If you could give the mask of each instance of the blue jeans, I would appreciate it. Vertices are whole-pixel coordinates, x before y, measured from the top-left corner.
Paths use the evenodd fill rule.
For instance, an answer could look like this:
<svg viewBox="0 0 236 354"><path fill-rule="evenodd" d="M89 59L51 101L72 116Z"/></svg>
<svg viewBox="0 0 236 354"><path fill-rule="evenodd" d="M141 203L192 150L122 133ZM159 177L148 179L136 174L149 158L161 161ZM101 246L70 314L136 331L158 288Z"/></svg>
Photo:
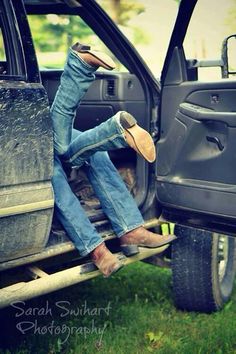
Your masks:
<svg viewBox="0 0 236 354"><path fill-rule="evenodd" d="M89 220L84 211L78 199L71 190L61 163L61 159L70 162L72 166L80 166L85 165L88 177L105 213L109 219L116 235L120 237L129 231L141 226L144 222L139 209L109 157L106 151L127 146L122 128L119 122L119 112L105 122L94 128L84 132L73 129L74 118L76 110L82 98L95 78L94 71L97 69L89 65L80 58L70 49L67 61L56 96L51 109L51 114L53 122L55 155L54 162L54 174L52 180L54 191L57 216L71 239L82 256L87 255L100 244L104 241Z"/></svg>

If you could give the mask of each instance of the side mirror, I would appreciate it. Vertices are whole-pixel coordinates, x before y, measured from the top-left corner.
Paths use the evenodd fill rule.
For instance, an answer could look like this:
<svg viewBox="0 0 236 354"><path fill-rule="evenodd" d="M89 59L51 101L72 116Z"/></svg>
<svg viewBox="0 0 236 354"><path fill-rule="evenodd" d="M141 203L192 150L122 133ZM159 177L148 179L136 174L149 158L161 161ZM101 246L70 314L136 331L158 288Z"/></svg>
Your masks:
<svg viewBox="0 0 236 354"><path fill-rule="evenodd" d="M221 54L222 64L221 68L222 74L222 78L228 78L230 74L236 74L236 34L234 34L224 39L224 40L222 44L222 49Z"/></svg>

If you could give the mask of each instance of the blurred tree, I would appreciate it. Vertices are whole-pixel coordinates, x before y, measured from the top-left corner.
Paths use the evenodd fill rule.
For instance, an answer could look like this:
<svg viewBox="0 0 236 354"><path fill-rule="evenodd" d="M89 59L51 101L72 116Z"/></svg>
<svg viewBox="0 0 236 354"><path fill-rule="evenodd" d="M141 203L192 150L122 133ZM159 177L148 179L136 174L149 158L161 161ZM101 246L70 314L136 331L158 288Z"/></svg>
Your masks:
<svg viewBox="0 0 236 354"><path fill-rule="evenodd" d="M98 0L98 2L105 10L116 24L123 27L131 29L133 32L133 36L132 41L134 44L138 44L142 43L146 44L149 42L149 38L143 30L138 27L131 25L129 21L136 16L144 12L145 12L145 8L144 4L142 4L137 0Z"/></svg>
<svg viewBox="0 0 236 354"><path fill-rule="evenodd" d="M122 0L99 0L98 2L101 4L104 9L108 12L110 16L116 24L124 26L127 26L128 23L131 18L135 16L140 14L145 11L145 6L137 1L138 0L128 0L130 1Z"/></svg>
<svg viewBox="0 0 236 354"><path fill-rule="evenodd" d="M37 53L61 52L66 53L68 47L79 39L83 43L91 44L101 50L106 50L102 43L85 22L78 16L49 14L47 15L29 15L29 22ZM115 21L118 26L122 26L124 31L128 31L131 36L130 40L135 44L145 44L149 43L149 36L140 28L130 24L130 20L145 11L145 5L141 4L138 0L97 0L104 9L111 17ZM45 66L49 66L48 60L53 61L60 59L52 56L47 59L45 55L40 57L40 65Z"/></svg>
<svg viewBox="0 0 236 354"><path fill-rule="evenodd" d="M76 40L77 40L79 35L81 42L90 42L88 38L94 36L93 32L84 22L84 21L77 16L71 16L51 14L47 15L33 15L29 16L29 21L34 40L36 47L36 49L42 52L53 51L63 51ZM119 25L130 28L128 23L131 18L145 11L145 6L141 4L136 0L125 1L123 0L100 0L99 2L110 15L115 22ZM138 28L133 27L134 36L135 43L146 43L148 40L144 32Z"/></svg>
<svg viewBox="0 0 236 354"><path fill-rule="evenodd" d="M29 21L35 44L38 50L43 52L52 51L63 51L75 41L78 39L78 33L80 38L87 38L94 35L93 31L85 24L83 20L76 16L58 15L53 14L49 15L33 15L29 16Z"/></svg>

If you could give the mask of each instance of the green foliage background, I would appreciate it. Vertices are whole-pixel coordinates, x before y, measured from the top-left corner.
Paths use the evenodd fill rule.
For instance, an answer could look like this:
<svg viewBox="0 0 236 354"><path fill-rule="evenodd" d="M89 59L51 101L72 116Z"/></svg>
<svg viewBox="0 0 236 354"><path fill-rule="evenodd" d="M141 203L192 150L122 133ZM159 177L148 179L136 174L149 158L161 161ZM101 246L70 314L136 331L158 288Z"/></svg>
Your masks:
<svg viewBox="0 0 236 354"><path fill-rule="evenodd" d="M63 51L70 45L79 37L81 41L88 42L94 34L92 30L86 25L82 19L77 16L67 16L59 15L61 16L50 14L52 15L39 15L29 16L30 27L33 34L35 45L39 51ZM136 1L131 0L127 2L122 0L113 0L107 1L101 0L100 3L118 25L127 26L130 19L135 16L145 11L145 6ZM135 42L142 41L142 37L140 34L135 36Z"/></svg>
<svg viewBox="0 0 236 354"><path fill-rule="evenodd" d="M75 39L78 39L78 34L81 39L86 39L93 35L92 30L85 24L83 20L76 16L56 15L32 15L28 17L30 26L33 36L35 46L37 50L42 52L53 51L63 51L75 41Z"/></svg>

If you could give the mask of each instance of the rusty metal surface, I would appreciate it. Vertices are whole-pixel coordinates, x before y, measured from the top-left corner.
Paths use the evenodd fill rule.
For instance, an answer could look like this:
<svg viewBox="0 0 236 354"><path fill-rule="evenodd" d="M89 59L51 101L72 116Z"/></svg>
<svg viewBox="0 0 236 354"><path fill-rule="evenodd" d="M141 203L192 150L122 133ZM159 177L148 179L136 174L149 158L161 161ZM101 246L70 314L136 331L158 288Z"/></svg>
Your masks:
<svg viewBox="0 0 236 354"><path fill-rule="evenodd" d="M50 180L53 172L53 148L52 129L47 96L42 84L30 84L22 81L0 80L0 87L0 201L0 258L2 262L11 259L24 256L42 251L47 242L51 226L53 207L53 194Z"/></svg>
<svg viewBox="0 0 236 354"><path fill-rule="evenodd" d="M52 174L52 162L53 150L51 122L49 112L49 108L45 91L40 84L28 84L24 82L19 82L1 81L0 86L0 158L1 162L0 167L0 186L14 185L31 182L49 180Z"/></svg>

